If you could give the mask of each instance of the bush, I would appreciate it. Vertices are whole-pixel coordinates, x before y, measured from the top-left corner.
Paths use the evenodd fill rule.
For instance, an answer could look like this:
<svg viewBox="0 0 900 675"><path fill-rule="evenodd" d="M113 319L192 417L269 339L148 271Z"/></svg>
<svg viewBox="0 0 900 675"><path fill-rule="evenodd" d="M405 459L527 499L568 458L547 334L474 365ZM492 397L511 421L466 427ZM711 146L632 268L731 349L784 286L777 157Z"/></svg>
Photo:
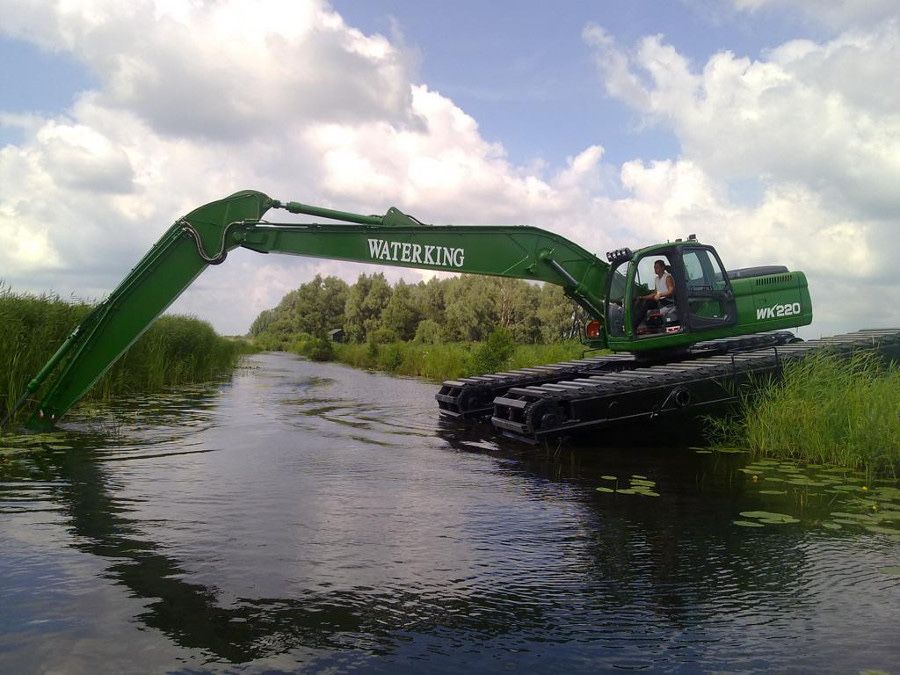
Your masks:
<svg viewBox="0 0 900 675"><path fill-rule="evenodd" d="M426 319L420 322L416 330L415 336L413 341L420 344L426 344L433 345L442 343L442 330L440 325L435 321L431 319Z"/></svg>
<svg viewBox="0 0 900 675"><path fill-rule="evenodd" d="M491 333L486 341L478 347L474 353L472 364L475 371L479 373L491 373L498 372L504 369L516 347L514 340L510 332L504 328L496 328Z"/></svg>

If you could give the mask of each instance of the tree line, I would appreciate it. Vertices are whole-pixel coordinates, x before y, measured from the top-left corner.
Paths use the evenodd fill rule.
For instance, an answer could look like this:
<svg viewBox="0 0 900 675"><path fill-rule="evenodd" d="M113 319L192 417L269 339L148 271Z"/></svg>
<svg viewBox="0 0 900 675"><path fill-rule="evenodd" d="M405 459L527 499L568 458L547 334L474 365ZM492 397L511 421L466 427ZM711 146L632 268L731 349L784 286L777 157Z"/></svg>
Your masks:
<svg viewBox="0 0 900 675"><path fill-rule="evenodd" d="M412 284L400 280L392 286L380 272L371 275L361 274L352 286L337 277L317 275L313 280L286 294L276 307L262 311L250 327L250 334L263 349L289 349L301 335L324 339L333 329L342 328L347 342L382 344L399 341L412 341L430 344L486 340L495 329L502 328L518 343L554 343L571 336L577 306L565 297L560 287L550 284L532 284L523 280L472 275L430 280Z"/></svg>

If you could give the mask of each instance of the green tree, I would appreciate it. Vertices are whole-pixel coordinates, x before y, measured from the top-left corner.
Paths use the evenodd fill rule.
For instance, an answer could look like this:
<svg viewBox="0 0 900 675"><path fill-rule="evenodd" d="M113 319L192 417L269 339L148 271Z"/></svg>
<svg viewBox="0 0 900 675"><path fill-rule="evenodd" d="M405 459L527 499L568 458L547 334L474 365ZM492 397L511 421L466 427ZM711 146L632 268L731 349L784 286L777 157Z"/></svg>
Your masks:
<svg viewBox="0 0 900 675"><path fill-rule="evenodd" d="M400 280L394 287L390 298L381 316L381 326L390 330L401 340L406 341L410 340L415 336L417 327L423 316L420 306L413 292L414 287L407 284Z"/></svg>
<svg viewBox="0 0 900 675"><path fill-rule="evenodd" d="M377 273L370 276L361 274L356 282L350 289L347 295L344 308L344 329L348 340L355 342L365 342L369 332L378 329L381 324L381 316L391 297L392 291L383 274Z"/></svg>
<svg viewBox="0 0 900 675"><path fill-rule="evenodd" d="M544 284L540 291L539 302L535 313L540 325L540 340L546 343L556 342L569 336L573 323L573 312L580 309L577 305L565 296L561 287L551 284Z"/></svg>
<svg viewBox="0 0 900 675"><path fill-rule="evenodd" d="M270 349L288 349L299 334L306 334L318 337L325 337L328 331L343 324L344 320L343 312L348 292L348 285L338 278L316 276L313 280L286 294L274 309L263 311L251 325L251 334L257 337L259 345Z"/></svg>
<svg viewBox="0 0 900 675"><path fill-rule="evenodd" d="M540 299L540 291L538 287L523 280L507 278L495 279L497 287L497 309L499 325L508 329L515 340L522 343L533 343L539 341L541 334L537 311Z"/></svg>
<svg viewBox="0 0 900 675"><path fill-rule="evenodd" d="M464 275L450 281L445 294L446 307L445 336L448 341L468 340L472 341L483 340L498 326L497 303L497 287L496 282L485 277Z"/></svg>

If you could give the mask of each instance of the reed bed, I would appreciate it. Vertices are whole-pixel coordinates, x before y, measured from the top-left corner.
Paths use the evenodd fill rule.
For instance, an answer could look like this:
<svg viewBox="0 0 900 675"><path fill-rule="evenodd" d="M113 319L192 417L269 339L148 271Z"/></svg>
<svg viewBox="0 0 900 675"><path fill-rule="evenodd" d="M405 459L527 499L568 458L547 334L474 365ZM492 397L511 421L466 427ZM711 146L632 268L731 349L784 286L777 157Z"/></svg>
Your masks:
<svg viewBox="0 0 900 675"><path fill-rule="evenodd" d="M895 364L885 364L872 353L859 353L848 359L825 353L787 365L782 381L765 388L758 395L744 400L740 417L729 421L714 423L716 438L748 447L758 455L775 457L817 464L832 464L866 470L870 474L896 477L900 471L900 371Z"/></svg>
<svg viewBox="0 0 900 675"><path fill-rule="evenodd" d="M397 375L422 377L436 382L479 374L532 366L580 358L584 349L580 343L572 342L544 345L530 345L511 344L508 349L503 345L492 345L488 343L464 343L424 344L412 342L395 342L381 345L367 344L344 344L334 345L334 360L359 368L382 371Z"/></svg>
<svg viewBox="0 0 900 675"><path fill-rule="evenodd" d="M168 386L212 380L230 373L241 355L251 349L246 342L219 337L209 324L195 318L180 316L165 316L158 319L92 389L87 398L97 400L124 393L158 391ZM65 338L91 309L90 305L80 302L66 302L57 296L14 293L8 287L0 287L0 417L12 407L22 394L29 380L36 374Z"/></svg>

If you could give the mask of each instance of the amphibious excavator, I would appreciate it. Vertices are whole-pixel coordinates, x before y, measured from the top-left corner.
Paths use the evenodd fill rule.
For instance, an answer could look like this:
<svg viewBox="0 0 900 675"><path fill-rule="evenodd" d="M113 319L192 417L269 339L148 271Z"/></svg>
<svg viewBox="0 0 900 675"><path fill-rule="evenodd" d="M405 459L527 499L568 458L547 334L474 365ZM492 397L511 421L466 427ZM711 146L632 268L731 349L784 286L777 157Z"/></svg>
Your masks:
<svg viewBox="0 0 900 675"><path fill-rule="evenodd" d="M723 377L736 379L755 370L741 365L743 357L762 354L767 368L771 349L789 350L796 339L787 329L809 324L813 318L805 274L778 266L725 270L715 249L691 236L633 251L626 247L607 253L605 261L557 234L531 226L485 225L427 225L393 207L383 215L362 215L292 202L282 202L256 191L242 191L197 208L175 222L110 295L83 320L29 384L17 405L35 404L27 426L37 429L52 427L207 266L221 264L232 249L241 247L261 253L281 253L386 265L516 278L558 284L588 315L584 340L588 349L608 349L614 353L569 362L445 382L436 396L441 415L466 418L490 416L495 427L509 435L532 439L708 403L721 397ZM329 222L269 222L262 218L271 208L324 219ZM653 299L659 263L671 277L670 293L663 299ZM838 344L882 338L860 333Z"/></svg>

